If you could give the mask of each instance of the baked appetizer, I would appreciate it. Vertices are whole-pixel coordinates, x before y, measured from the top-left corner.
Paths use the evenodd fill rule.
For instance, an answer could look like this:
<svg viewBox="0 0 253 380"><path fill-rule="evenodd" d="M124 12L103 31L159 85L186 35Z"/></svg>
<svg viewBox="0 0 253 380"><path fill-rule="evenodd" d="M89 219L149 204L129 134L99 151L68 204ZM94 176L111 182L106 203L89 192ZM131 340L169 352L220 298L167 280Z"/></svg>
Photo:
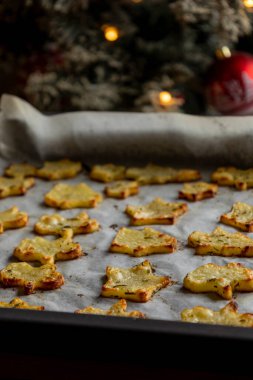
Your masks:
<svg viewBox="0 0 253 380"><path fill-rule="evenodd" d="M213 292L219 294L222 298L227 299L232 299L234 291L245 292L253 292L253 271L250 269L243 266L242 264L233 262L234 263L229 263L223 266L212 263L209 263L199 267L194 270L186 275L183 283L185 288L192 292L197 293Z"/></svg>
<svg viewBox="0 0 253 380"><path fill-rule="evenodd" d="M152 295L159 290L174 283L169 276L158 276L153 274L153 269L149 261L146 260L141 263L131 268L120 268L107 266L106 271L107 280L102 287L101 295L105 297L116 297L126 299L137 302L146 302L151 299Z"/></svg>
<svg viewBox="0 0 253 380"><path fill-rule="evenodd" d="M110 307L108 310L104 310L99 308L95 308L91 306L85 307L86 308L76 310L75 313L80 314L94 314L98 315L117 316L124 317L141 318L145 318L145 314L144 314L139 311L135 311L127 312L127 303L125 299L121 299Z"/></svg>
<svg viewBox="0 0 253 380"><path fill-rule="evenodd" d="M128 205L125 211L131 218L131 225L139 225L162 224L169 225L174 224L180 216L187 212L188 208L187 204L182 202L167 202L160 198L156 198L151 202L145 205L139 206Z"/></svg>

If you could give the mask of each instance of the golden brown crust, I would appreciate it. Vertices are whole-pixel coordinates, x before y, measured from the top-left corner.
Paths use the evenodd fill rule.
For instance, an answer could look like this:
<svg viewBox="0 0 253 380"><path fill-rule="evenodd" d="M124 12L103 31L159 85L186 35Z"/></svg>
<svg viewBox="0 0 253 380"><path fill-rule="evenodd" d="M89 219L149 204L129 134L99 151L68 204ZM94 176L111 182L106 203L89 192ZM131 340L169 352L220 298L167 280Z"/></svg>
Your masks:
<svg viewBox="0 0 253 380"><path fill-rule="evenodd" d="M35 182L34 178L28 178L18 177L12 178L0 177L0 199L5 198L10 196L23 195L27 192L27 190L33 186L34 186Z"/></svg>
<svg viewBox="0 0 253 380"><path fill-rule="evenodd" d="M115 164L110 163L109 164L99 165L94 165L91 170L90 174L90 178L97 181L104 182L113 182L111 181L121 180L125 178L125 174L126 170L125 166L113 165Z"/></svg>
<svg viewBox="0 0 253 380"><path fill-rule="evenodd" d="M34 227L34 231L40 235L63 235L66 228L71 229L74 235L81 234L87 234L92 233L99 230L100 225L99 225L98 221L94 219L90 219L86 212L82 212L71 218L64 218L62 215L58 214L45 215L41 216L37 222Z"/></svg>
<svg viewBox="0 0 253 380"><path fill-rule="evenodd" d="M213 182L217 182L219 185L224 186L234 186L239 190L246 190L249 188L253 187L253 168L247 169L246 170L238 169L234 167L221 167L216 170L216 171L212 173L211 178Z"/></svg>
<svg viewBox="0 0 253 380"><path fill-rule="evenodd" d="M159 276L153 275L153 269L149 261L145 260L144 262L131 268L117 268L108 266L106 269L107 281L102 287L101 295L105 297L113 297L122 298L137 302L147 302L152 296L156 292L162 288L172 285L174 282L167 276Z"/></svg>
<svg viewBox="0 0 253 380"><path fill-rule="evenodd" d="M38 310L43 310L45 309L44 306L39 306L31 305L19 298L13 298L9 303L5 302L0 302L0 308L8 308L21 309Z"/></svg>
<svg viewBox="0 0 253 380"><path fill-rule="evenodd" d="M197 293L213 292L218 294L225 299L232 299L233 293L234 291L247 292L253 292L253 271L250 269L243 266L242 264L233 262L222 266L212 263L206 264L197 268L191 272L186 275L183 283L184 287L192 292Z"/></svg>
<svg viewBox="0 0 253 380"><path fill-rule="evenodd" d="M234 202L232 209L229 213L221 215L220 220L223 223L237 228L247 232L253 232L253 206L247 204L242 202L236 202L235 204Z"/></svg>
<svg viewBox="0 0 253 380"><path fill-rule="evenodd" d="M176 238L150 228L145 228L141 230L135 230L123 227L118 231L118 232L111 244L110 249L111 252L123 253L127 253L131 256L139 257L156 253L170 253L175 251L177 246L177 242Z"/></svg>
<svg viewBox="0 0 253 380"><path fill-rule="evenodd" d="M134 167L127 169L126 174L126 178L133 179L137 181L142 185L151 184L161 184L173 182L185 182L197 180L201 178L200 172L196 170L188 169L182 169L178 170L170 167L165 167L152 164L148 164L146 167L140 168Z"/></svg>
<svg viewBox="0 0 253 380"><path fill-rule="evenodd" d="M81 183L72 185L61 183L59 183L52 188L45 196L44 200L45 204L52 207L61 209L82 208L92 208L97 206L102 200L102 195L94 191L94 190L84 183Z"/></svg>
<svg viewBox="0 0 253 380"><path fill-rule="evenodd" d="M120 299L120 300L111 306L108 310L104 310L99 308L95 308L91 306L85 307L86 308L76 310L75 313L80 314L94 314L98 315L117 316L123 317L140 318L145 318L145 314L139 311L135 311L127 312L127 304L126 300L122 299Z"/></svg>
<svg viewBox="0 0 253 380"><path fill-rule="evenodd" d="M238 313L238 306L236 302L232 301L218 311L214 311L208 308L200 306L196 306L191 309L184 309L181 313L181 318L183 321L195 323L203 323L212 324L225 325L245 327L253 327L253 314L247 313L242 314Z"/></svg>
<svg viewBox="0 0 253 380"><path fill-rule="evenodd" d="M53 241L48 240L40 237L36 237L33 239L23 239L20 243L15 249L13 255L21 261L38 261L43 264L54 264L55 261L64 260L72 260L84 255L81 247L79 243L73 242L72 238L73 234L71 229L65 229L63 234L60 238Z"/></svg>
<svg viewBox="0 0 253 380"><path fill-rule="evenodd" d="M37 172L37 168L32 165L27 163L16 163L18 164L13 164L7 167L4 172L4 175L8 177L35 177Z"/></svg>
<svg viewBox="0 0 253 380"><path fill-rule="evenodd" d="M12 229L21 228L27 225L28 221L28 217L27 213L19 211L19 209L15 206L13 206L13 207L4 211L0 212L0 233L2 233L6 230L8 229Z"/></svg>
<svg viewBox="0 0 253 380"><path fill-rule="evenodd" d="M182 190L179 191L179 193L178 197L181 199L186 199L189 201L199 201L205 199L214 197L217 193L218 189L218 187L216 184L212 184L204 182L197 182L195 183L185 183L183 186Z"/></svg>
<svg viewBox="0 0 253 380"><path fill-rule="evenodd" d="M126 181L119 181L115 182L110 185L106 186L104 191L106 196L114 198L123 199L127 198L127 197L135 195L139 193L139 187L138 182L134 181L128 181L124 180Z"/></svg>
<svg viewBox="0 0 253 380"><path fill-rule="evenodd" d="M34 293L37 289L46 290L51 290L56 289L60 287L64 284L64 278L62 274L56 270L56 266L53 264L46 264L39 267L33 267L27 263L23 262L19 263L11 263L1 270L0 275L0 279L4 287L18 287L23 288L25 294L29 294Z"/></svg>
<svg viewBox="0 0 253 380"><path fill-rule="evenodd" d="M142 206L135 206L127 205L125 212L131 216L131 225L142 225L159 224L170 225L175 223L179 217L188 211L188 206L186 203L178 202L167 202L160 198L156 198L151 202Z"/></svg>
<svg viewBox="0 0 253 380"><path fill-rule="evenodd" d="M190 247L195 247L196 253L200 255L205 255L209 254L223 256L230 256L253 257L253 239L250 238L239 232L231 233L224 231L221 227L217 227L211 234L194 231L188 238L188 243Z"/></svg>
<svg viewBox="0 0 253 380"><path fill-rule="evenodd" d="M37 169L37 173L36 173L38 177L49 180L57 180L64 179L73 178L82 170L82 166L81 162L78 162L72 161L68 159L61 159L63 160L53 161L47 161L45 162L43 167L39 169Z"/></svg>

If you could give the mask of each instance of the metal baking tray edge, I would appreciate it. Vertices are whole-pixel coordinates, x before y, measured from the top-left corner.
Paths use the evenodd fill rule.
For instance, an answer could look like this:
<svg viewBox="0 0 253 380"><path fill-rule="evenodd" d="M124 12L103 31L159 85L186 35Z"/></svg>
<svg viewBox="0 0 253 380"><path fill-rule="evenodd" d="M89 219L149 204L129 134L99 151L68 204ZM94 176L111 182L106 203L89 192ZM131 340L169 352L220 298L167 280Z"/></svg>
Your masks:
<svg viewBox="0 0 253 380"><path fill-rule="evenodd" d="M198 324L176 321L137 319L121 317L108 317L96 315L79 315L72 313L47 311L45 312L28 310L0 309L0 327L2 344L0 349L1 353L23 354L52 355L69 358L74 357L84 361L84 365L87 360L94 360L98 363L111 361L115 362L136 363L148 366L167 367L174 367L180 364L180 368L191 368L201 370L214 369L236 372L251 372L253 329L216 325Z"/></svg>

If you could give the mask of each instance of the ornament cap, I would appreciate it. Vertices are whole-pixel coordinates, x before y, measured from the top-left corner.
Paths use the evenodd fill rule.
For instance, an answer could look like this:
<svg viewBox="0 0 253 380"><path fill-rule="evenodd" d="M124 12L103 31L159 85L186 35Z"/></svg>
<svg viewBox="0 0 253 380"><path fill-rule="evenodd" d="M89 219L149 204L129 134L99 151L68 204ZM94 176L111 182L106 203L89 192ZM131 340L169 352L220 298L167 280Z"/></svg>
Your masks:
<svg viewBox="0 0 253 380"><path fill-rule="evenodd" d="M228 48L230 47L224 46L216 50L216 54L215 52L217 58L219 59L223 59L231 57L232 54L230 49Z"/></svg>

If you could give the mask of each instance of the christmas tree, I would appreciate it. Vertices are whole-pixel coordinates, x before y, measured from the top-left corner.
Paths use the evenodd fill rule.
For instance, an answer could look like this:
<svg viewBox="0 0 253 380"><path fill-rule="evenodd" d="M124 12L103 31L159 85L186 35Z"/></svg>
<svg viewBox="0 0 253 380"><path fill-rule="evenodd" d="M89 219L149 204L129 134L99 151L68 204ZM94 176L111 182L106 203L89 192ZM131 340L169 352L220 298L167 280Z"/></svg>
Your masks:
<svg viewBox="0 0 253 380"><path fill-rule="evenodd" d="M235 50L238 46L250 51L251 41L251 20L250 5L240 0L3 0L0 5L1 28L0 55L0 69L2 74L1 93L6 92L18 95L26 99L42 111L54 112L77 110L158 111L170 111L174 110L202 114L206 113L206 104L204 95L204 82L207 70L213 61L216 50L224 45Z"/></svg>

